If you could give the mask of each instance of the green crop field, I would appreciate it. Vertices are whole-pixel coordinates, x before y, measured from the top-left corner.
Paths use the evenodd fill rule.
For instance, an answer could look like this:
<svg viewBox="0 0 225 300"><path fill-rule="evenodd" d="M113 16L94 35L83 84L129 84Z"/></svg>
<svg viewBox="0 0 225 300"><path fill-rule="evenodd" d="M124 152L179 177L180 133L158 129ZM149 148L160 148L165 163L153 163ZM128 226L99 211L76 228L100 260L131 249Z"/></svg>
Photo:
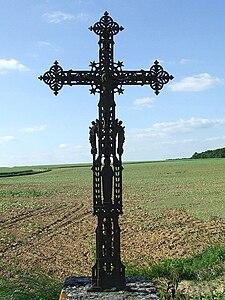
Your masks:
<svg viewBox="0 0 225 300"><path fill-rule="evenodd" d="M171 160L159 162L125 163L123 175L123 205L124 214L120 217L122 258L127 267L127 274L143 274L152 278L161 291L166 289L162 284L177 281L177 296L184 295L180 299L189 293L196 295L210 286L208 293L216 293L218 297L209 299L225 299L224 292L221 288L225 282L225 222L225 159L200 159L196 160ZM90 275L94 257L96 218L92 216L92 174L90 165L65 165L61 166L41 166L6 168L0 168L0 279L0 299L5 300L29 299L40 300L56 300L65 276L76 275ZM188 275L184 270L189 270Z"/></svg>
<svg viewBox="0 0 225 300"><path fill-rule="evenodd" d="M125 198L134 200L150 214L159 213L164 209L175 208L182 208L195 217L207 220L214 217L225 218L225 160L221 159L209 159L207 160L180 160L172 161L137 164L129 164L125 166L124 177L124 196Z"/></svg>

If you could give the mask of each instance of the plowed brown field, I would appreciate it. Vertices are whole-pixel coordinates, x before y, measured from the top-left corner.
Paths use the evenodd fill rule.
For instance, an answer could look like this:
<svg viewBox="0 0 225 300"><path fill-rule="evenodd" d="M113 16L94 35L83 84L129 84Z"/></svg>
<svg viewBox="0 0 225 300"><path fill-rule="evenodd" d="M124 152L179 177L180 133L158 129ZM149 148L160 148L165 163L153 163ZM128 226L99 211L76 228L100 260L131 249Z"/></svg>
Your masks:
<svg viewBox="0 0 225 300"><path fill-rule="evenodd" d="M1 230L0 241L1 274L9 276L14 271L42 271L47 274L62 278L71 275L90 275L94 257L96 218L92 216L91 187L91 176L89 168L58 169L44 174L33 175L28 178L24 176L17 178L5 178L1 185L2 195L1 201L2 205L0 223ZM148 205L154 205L162 196L162 189L166 188L169 194L172 188L164 187L162 182L157 185L150 183L148 192L144 194L131 189L135 189L134 185L130 186L130 177L124 183L125 192L124 199L124 214L120 217L122 260L131 265L147 266L160 261L164 258L181 258L188 257L201 252L209 246L217 244L224 244L225 230L223 218L214 215L205 220L192 216L187 207L182 207L178 205L163 207L152 213ZM160 197L151 192L151 185L157 190ZM19 190L16 196L11 193L12 190ZM42 191L42 194L34 193L34 190ZM179 198L182 188L179 184ZM188 183L182 187L184 191ZM79 177L79 182L74 179ZM184 168L180 164L179 169Z"/></svg>

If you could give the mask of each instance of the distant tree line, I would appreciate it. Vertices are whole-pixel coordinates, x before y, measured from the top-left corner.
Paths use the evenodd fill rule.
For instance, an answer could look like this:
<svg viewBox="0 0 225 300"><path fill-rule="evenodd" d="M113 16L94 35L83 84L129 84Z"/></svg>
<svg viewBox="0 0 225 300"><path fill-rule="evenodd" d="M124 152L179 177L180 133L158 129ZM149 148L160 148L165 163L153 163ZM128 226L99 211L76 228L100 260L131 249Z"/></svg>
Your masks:
<svg viewBox="0 0 225 300"><path fill-rule="evenodd" d="M191 158L194 159L211 158L225 158L225 148L219 148L221 149L209 150L208 150L204 152L199 153L195 152L192 156Z"/></svg>

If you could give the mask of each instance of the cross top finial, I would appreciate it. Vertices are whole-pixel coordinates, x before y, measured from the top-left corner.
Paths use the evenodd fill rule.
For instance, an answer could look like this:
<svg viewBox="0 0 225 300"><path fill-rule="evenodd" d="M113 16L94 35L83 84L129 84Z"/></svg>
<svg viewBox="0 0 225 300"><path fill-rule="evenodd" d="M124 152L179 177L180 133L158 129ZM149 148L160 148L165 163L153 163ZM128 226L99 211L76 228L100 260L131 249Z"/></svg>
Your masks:
<svg viewBox="0 0 225 300"><path fill-rule="evenodd" d="M89 29L94 32L98 35L103 36L112 36L117 34L118 32L123 30L124 29L123 27L118 25L118 23L114 22L112 18L110 17L108 12L106 10L104 14L100 19L99 22L96 22L93 27L92 25Z"/></svg>

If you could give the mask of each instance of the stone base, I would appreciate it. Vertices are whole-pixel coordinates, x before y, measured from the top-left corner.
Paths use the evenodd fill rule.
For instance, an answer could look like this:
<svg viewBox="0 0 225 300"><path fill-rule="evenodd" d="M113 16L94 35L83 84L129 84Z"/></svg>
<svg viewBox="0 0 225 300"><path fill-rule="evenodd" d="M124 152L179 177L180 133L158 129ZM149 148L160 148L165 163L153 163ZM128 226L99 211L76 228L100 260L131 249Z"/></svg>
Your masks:
<svg viewBox="0 0 225 300"><path fill-rule="evenodd" d="M99 300L97 299L108 300L112 299L115 300L123 300L127 299L133 300L140 299L144 300L151 299L159 300L159 298L156 294L156 290L153 284L150 280L145 278L141 276L127 276L126 281L127 289L122 291L117 291L113 289L102 292L90 291L91 285L91 277L70 277L65 279L64 285L59 300L77 300L90 299Z"/></svg>

